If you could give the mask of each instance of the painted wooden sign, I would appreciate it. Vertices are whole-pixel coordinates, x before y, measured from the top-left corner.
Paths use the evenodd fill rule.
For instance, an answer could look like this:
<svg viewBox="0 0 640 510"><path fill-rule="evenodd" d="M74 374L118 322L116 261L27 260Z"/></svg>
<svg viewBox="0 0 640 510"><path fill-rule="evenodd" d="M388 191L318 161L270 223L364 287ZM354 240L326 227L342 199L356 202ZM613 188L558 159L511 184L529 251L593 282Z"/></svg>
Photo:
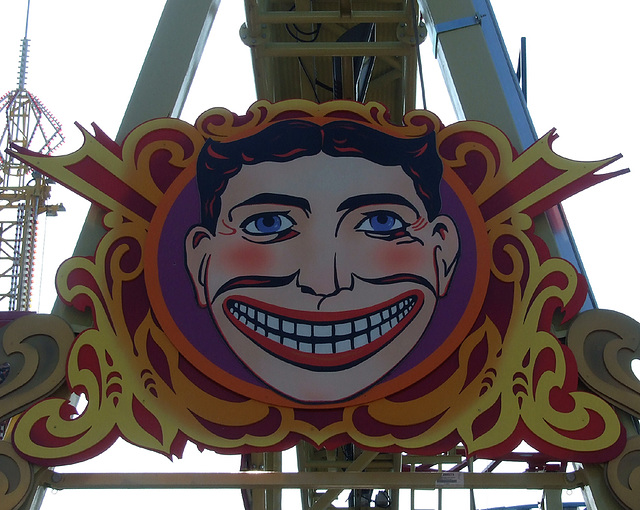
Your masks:
<svg viewBox="0 0 640 510"><path fill-rule="evenodd" d="M105 232L93 257L74 257L61 266L57 278L59 297L74 308L92 310L96 325L77 336L67 366L68 385L89 402L79 414L60 398L41 401L24 414L14 431L14 446L27 458L43 465L75 462L98 454L120 436L137 445L171 455L180 455L187 440L222 453L286 449L303 439L324 448L352 442L370 450L439 453L462 442L470 454L498 456L525 440L539 450L561 458L595 462L616 457L625 442L615 411L599 397L577 390L577 369L572 353L551 334L554 313L569 321L583 307L587 283L566 260L550 257L546 245L535 235L532 218L568 196L614 175L594 173L613 160L590 163L571 162L552 153L553 132L519 155L501 131L481 122L462 122L445 127L434 114L418 110L407 115L403 126L391 125L382 105L337 101L320 105L297 100L274 104L259 101L242 117L219 108L204 112L193 126L175 119L156 119L133 130L120 147L96 128L77 153L49 158L22 150L20 158L103 208Z"/></svg>

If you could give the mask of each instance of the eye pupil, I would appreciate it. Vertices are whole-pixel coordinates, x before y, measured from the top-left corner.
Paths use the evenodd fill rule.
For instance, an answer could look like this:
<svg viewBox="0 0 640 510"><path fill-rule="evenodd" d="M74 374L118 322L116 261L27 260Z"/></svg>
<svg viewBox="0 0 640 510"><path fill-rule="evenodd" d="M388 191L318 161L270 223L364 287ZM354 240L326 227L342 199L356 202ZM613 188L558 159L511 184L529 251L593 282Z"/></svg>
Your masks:
<svg viewBox="0 0 640 510"><path fill-rule="evenodd" d="M370 214L365 214L365 218L358 224L356 228L358 231L380 236L388 235L399 234L407 225L397 213L385 211L374 211Z"/></svg>
<svg viewBox="0 0 640 510"><path fill-rule="evenodd" d="M279 216L275 215L266 215L257 219L256 226L259 231L263 233L269 233L278 231L280 227L282 222Z"/></svg>
<svg viewBox="0 0 640 510"><path fill-rule="evenodd" d="M394 218L386 214L378 214L372 218L371 223L374 230L386 230L392 227L395 221Z"/></svg>

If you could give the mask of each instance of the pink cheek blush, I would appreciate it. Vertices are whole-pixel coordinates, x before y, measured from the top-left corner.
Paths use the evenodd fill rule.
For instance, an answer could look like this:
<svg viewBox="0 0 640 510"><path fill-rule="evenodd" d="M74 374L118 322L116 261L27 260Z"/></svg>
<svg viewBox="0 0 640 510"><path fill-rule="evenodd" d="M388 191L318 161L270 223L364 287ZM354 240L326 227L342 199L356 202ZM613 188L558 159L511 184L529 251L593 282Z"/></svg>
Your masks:
<svg viewBox="0 0 640 510"><path fill-rule="evenodd" d="M374 258L378 271L383 274L407 273L419 275L424 274L427 269L426 262L423 251L415 249L411 246L397 246L389 243L389 246L382 247L376 251Z"/></svg>
<svg viewBox="0 0 640 510"><path fill-rule="evenodd" d="M232 247L223 251L218 258L214 255L214 264L226 272L237 275L268 275L269 271L272 266L272 255L260 245L252 245L248 246L245 242L241 246Z"/></svg>

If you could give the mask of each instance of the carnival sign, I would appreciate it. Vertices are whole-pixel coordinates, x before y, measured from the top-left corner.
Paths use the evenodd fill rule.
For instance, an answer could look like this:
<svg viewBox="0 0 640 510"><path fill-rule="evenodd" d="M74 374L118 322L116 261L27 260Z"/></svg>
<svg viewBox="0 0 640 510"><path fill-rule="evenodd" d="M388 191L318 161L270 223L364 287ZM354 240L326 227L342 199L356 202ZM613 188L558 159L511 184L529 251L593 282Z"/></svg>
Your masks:
<svg viewBox="0 0 640 510"><path fill-rule="evenodd" d="M569 322L581 308L586 296L586 282L566 260L551 257L545 244L535 234L532 218L570 195L619 173L595 174L614 159L586 164L561 158L552 151L553 131L519 155L502 132L487 124L468 121L445 126L429 111L407 113L402 126L392 125L383 106L342 101L320 104L296 100L273 104L259 100L242 117L220 108L205 111L193 125L174 119L155 119L133 130L120 147L97 128L77 153L51 158L20 149L19 158L103 208L105 233L92 257L75 257L62 264L57 277L58 296L70 306L93 312L95 326L78 335L66 366L69 388L87 397L87 408L79 412L57 397L37 403L23 415L14 430L14 445L24 457L43 465L73 462L97 455L121 436L133 444L179 457L187 440L222 453L286 449L303 439L321 448L352 442L370 450L439 453L463 442L469 454L501 455L522 441L559 458L594 462L614 458L624 445L624 435L613 409L596 395L576 390L578 379L574 355L552 334L553 315Z"/></svg>

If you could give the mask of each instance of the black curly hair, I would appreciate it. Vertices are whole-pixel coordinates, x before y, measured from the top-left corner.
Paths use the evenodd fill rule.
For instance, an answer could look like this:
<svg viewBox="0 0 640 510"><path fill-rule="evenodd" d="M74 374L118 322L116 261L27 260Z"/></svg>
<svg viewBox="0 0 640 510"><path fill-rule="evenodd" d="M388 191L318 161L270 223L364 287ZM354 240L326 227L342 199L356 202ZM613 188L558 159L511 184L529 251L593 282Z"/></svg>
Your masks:
<svg viewBox="0 0 640 510"><path fill-rule="evenodd" d="M416 192L424 204L430 221L440 213L441 201L439 188L442 175L442 163L436 149L434 131L417 138L402 138L393 136L358 122L341 120L321 125L305 120L285 120L273 124L250 136L228 142L221 142L208 139L200 152L197 163L197 179L201 205L201 224L214 235L221 207L221 198L229 180L240 171L243 165L253 165L265 162L286 162L305 156L315 155L321 152L334 157L360 157L382 166L401 166L405 173L413 180Z"/></svg>

